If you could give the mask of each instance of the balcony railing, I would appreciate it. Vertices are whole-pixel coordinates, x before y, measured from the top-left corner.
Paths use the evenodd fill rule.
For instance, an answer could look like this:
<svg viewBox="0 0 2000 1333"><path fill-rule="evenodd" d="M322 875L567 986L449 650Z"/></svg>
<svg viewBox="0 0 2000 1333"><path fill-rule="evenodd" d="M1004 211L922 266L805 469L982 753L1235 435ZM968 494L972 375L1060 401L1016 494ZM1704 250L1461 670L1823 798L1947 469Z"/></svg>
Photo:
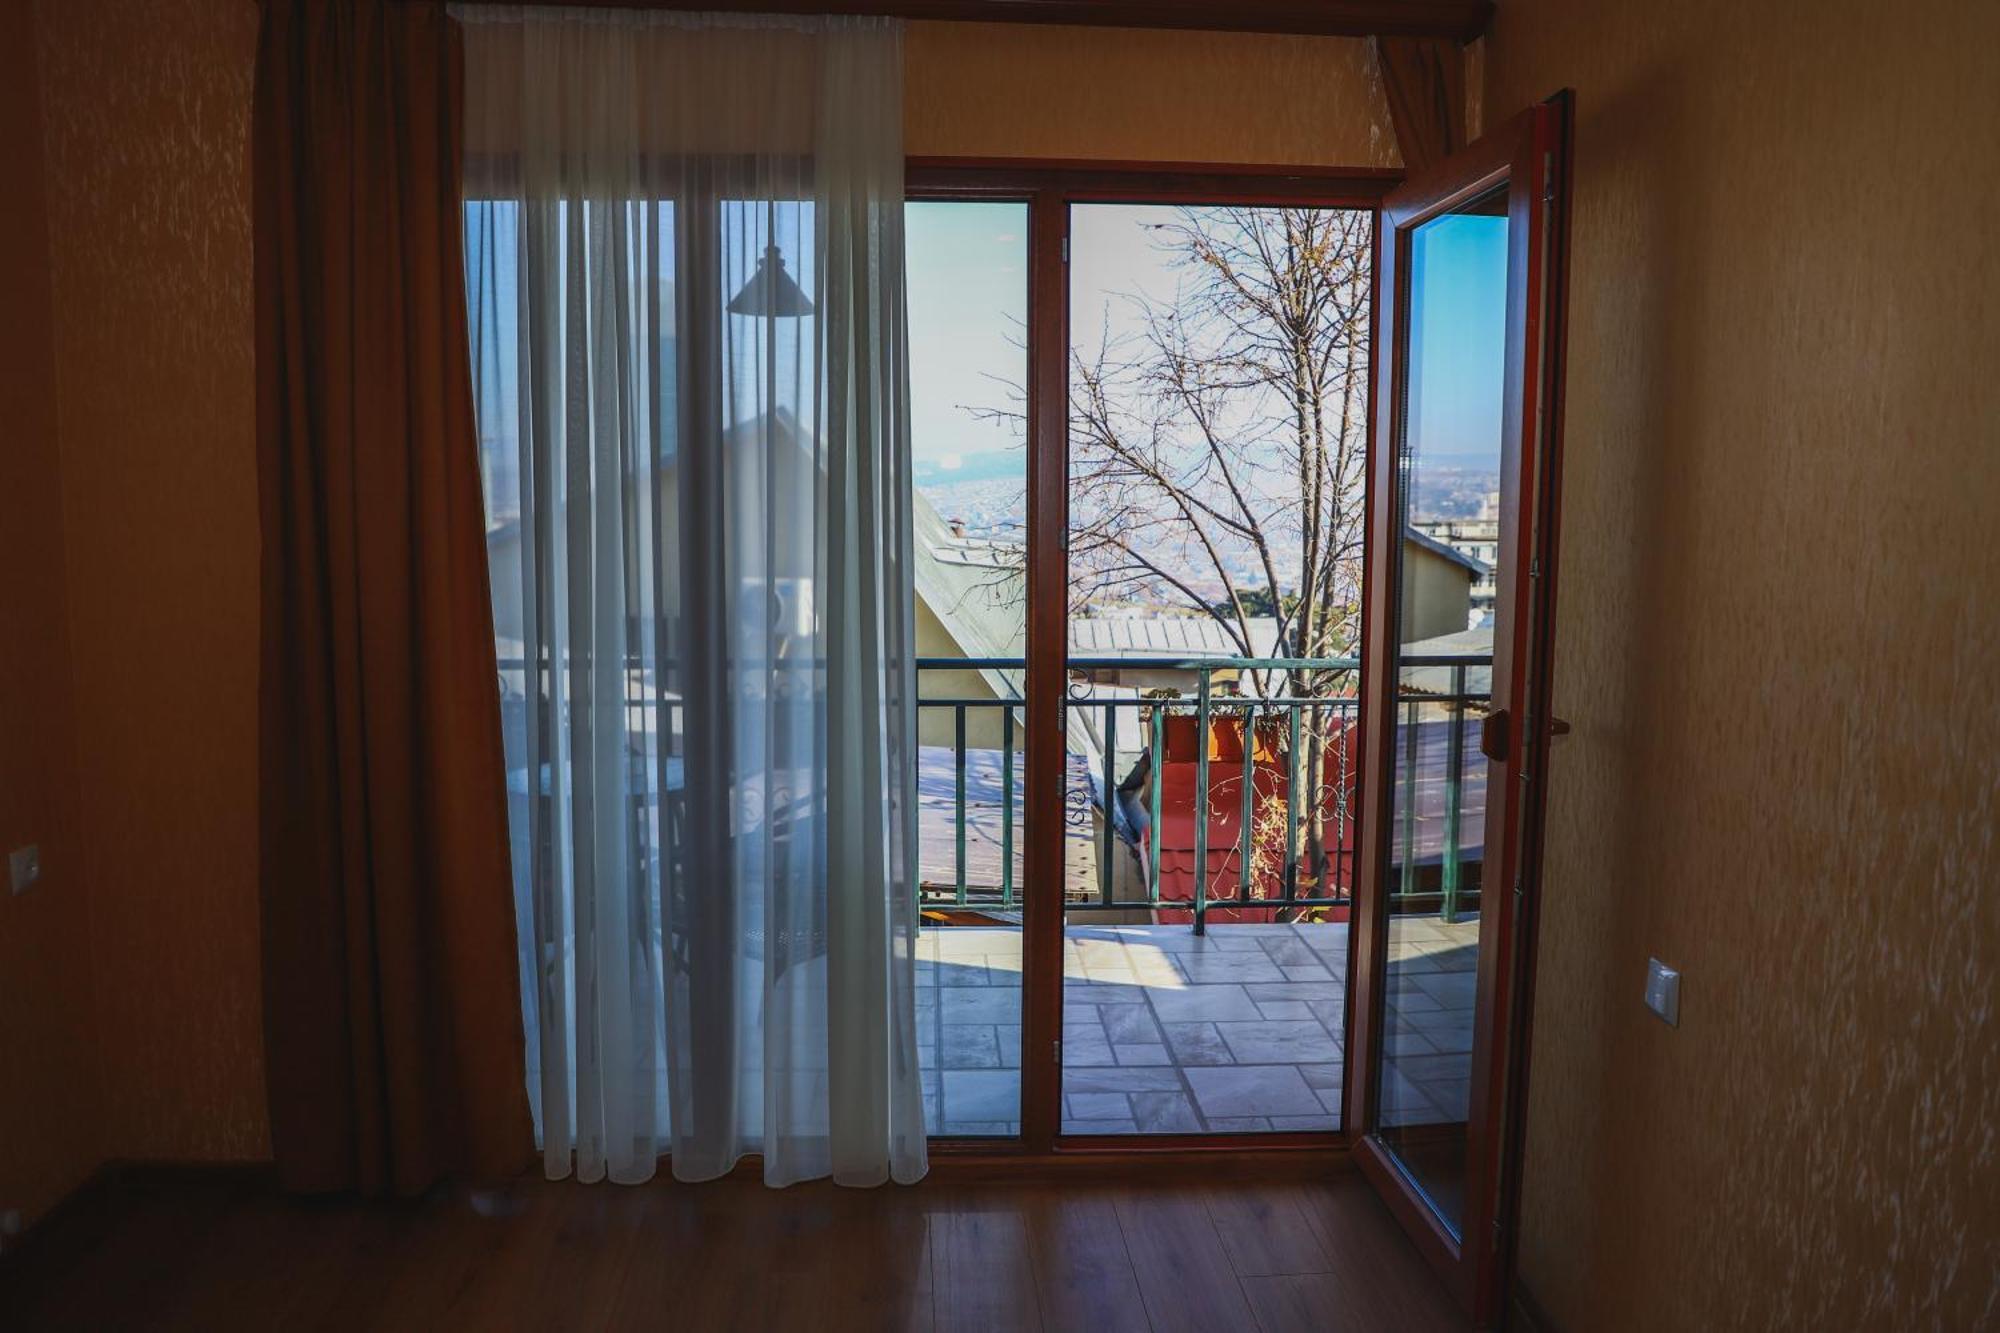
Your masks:
<svg viewBox="0 0 2000 1333"><path fill-rule="evenodd" d="M1187 918L1199 934L1216 911L1246 919L1288 919L1348 907L1353 889L1359 764L1356 743L1358 662L1349 658L1177 658L1116 656L1068 658L1071 691L1059 701L1069 748L1064 799L1066 829L1089 829L1097 884L1064 888L1064 911L1081 915L1135 913L1162 923ZM1472 731L1488 705L1489 656L1402 656L1393 790L1392 905L1453 920L1479 903L1485 767ZM1016 747L1022 698L997 693L923 697L924 673L979 672L987 689L1015 690L1027 666L1023 658L918 658L920 712L951 717L952 878L918 884L920 905L1011 911L1019 906ZM969 724L982 715L998 721L999 859L997 882L973 883L969 875ZM1095 694L1092 676L1175 677L1191 687ZM679 713L680 701L657 691L635 663L627 683L630 705ZM505 706L519 707L527 662L511 656L499 661ZM1122 760L1150 754L1150 772L1121 801ZM1243 692L1245 680L1307 680L1312 693ZM510 755L510 780L524 801L531 789L520 756ZM658 732L649 731L633 762L651 765ZM668 753L663 787L676 787L679 759ZM1129 726L1143 745L1121 751L1120 734ZM1136 881L1119 867L1143 849ZM661 836L648 812L641 814L649 845ZM661 719L671 736L679 722ZM1273 811L1282 802L1281 832Z"/></svg>
<svg viewBox="0 0 2000 1333"><path fill-rule="evenodd" d="M1065 886L1066 913L1143 913L1162 920L1185 915L1199 934L1216 911L1274 919L1345 908L1352 900L1358 764L1355 742L1357 661L1349 658L1178 658L1121 656L1068 658L1071 689L1062 701L1072 779L1087 761L1081 787L1066 778L1066 827L1094 827L1096 886ZM1471 688L1471 672L1490 665L1490 657L1405 656L1396 798L1395 899L1455 918L1477 899L1465 874L1468 789L1484 778L1467 767L1466 731L1488 696ZM922 884L919 899L928 905L1013 910L1019 903L1014 869L1017 711L1030 705L1020 697L922 696L919 710L949 711L952 721L953 879ZM997 709L1000 746L999 883L968 882L968 734L970 720ZM1026 668L1021 658L920 658L918 672L976 671L1011 682ZM1093 677L1184 678L1192 689L1103 694L1092 692ZM1244 692L1243 679L1309 681L1311 693ZM1166 864L1183 850L1170 843L1191 833L1191 865L1186 874L1169 874ZM1151 758L1134 791L1120 794L1128 759ZM1119 874L1120 858L1144 847L1136 889ZM1118 738L1128 724L1144 746L1122 754ZM1271 808L1283 802L1282 832Z"/></svg>

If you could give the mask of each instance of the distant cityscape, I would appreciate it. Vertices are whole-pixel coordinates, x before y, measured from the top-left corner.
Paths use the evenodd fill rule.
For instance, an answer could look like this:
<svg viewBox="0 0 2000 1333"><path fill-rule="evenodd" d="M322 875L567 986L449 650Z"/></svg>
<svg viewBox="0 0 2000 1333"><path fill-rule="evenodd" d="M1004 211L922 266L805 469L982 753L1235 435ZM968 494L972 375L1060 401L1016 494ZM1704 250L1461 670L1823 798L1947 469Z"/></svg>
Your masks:
<svg viewBox="0 0 2000 1333"><path fill-rule="evenodd" d="M1498 553L1498 474L1490 467L1429 463L1420 470L1420 484L1412 498L1411 526L1484 564L1490 572L1473 586L1474 626L1489 620L1495 592L1491 570ZM1025 460L1022 451L991 451L968 456L954 469L919 463L915 471L915 484L936 511L966 537L1001 545L1025 543ZM1197 594L1220 601L1226 594L1222 583L1206 565L1176 559L1172 550L1160 550L1155 556ZM1238 587L1261 587L1265 576L1248 544L1223 554L1223 563ZM1298 578L1297 554L1280 550L1274 553L1283 594L1296 593ZM1143 586L1134 584L1127 599L1142 604L1151 600ZM1185 599L1162 592L1160 603L1180 607ZM1115 607L1106 604L1100 611L1117 615Z"/></svg>

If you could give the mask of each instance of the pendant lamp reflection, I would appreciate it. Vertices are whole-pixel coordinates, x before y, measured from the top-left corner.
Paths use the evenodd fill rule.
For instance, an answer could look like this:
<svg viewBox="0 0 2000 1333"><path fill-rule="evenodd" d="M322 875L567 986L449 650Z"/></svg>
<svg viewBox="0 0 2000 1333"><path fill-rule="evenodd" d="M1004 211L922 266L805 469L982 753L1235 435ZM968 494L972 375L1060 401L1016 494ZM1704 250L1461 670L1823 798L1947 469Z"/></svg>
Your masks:
<svg viewBox="0 0 2000 1333"><path fill-rule="evenodd" d="M787 272L779 247L770 245L758 262L757 271L728 302L727 309L732 313L747 316L797 318L814 313L814 305Z"/></svg>

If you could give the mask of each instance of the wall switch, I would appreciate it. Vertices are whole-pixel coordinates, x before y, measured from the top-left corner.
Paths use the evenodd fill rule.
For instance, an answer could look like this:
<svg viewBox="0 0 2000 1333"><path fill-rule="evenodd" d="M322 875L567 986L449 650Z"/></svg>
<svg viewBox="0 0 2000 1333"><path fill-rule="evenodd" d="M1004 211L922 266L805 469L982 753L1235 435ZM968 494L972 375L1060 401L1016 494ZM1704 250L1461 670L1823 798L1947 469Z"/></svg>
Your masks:
<svg viewBox="0 0 2000 1333"><path fill-rule="evenodd" d="M31 845L15 849L10 853L9 862L11 890L15 895L25 891L39 880L41 870L38 846Z"/></svg>
<svg viewBox="0 0 2000 1333"><path fill-rule="evenodd" d="M1649 958L1645 998L1646 1006L1670 1026L1678 1027L1680 973L1675 969L1667 966L1656 958Z"/></svg>

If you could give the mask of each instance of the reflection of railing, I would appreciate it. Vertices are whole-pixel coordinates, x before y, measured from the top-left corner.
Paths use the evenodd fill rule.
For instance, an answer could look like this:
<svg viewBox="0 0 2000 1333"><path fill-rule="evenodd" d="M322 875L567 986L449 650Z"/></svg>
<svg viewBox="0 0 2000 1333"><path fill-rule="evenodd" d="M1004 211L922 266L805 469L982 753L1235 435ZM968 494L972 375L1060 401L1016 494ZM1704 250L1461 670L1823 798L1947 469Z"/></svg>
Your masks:
<svg viewBox="0 0 2000 1333"><path fill-rule="evenodd" d="M1402 655L1397 661L1404 674L1398 701L1402 714L1398 728L1401 745L1395 812L1397 819L1396 860L1399 876L1391 897L1413 905L1429 896L1422 883L1419 825L1423 775L1426 767L1422 753L1425 709L1443 713L1445 753L1441 764L1443 784L1436 904L1439 915L1450 924L1478 897L1478 885L1466 883L1467 858L1463 847L1467 765L1466 731L1488 707L1489 692L1469 689L1470 671L1491 668L1491 656L1433 655ZM1413 671L1446 671L1448 686L1444 691L1412 689L1408 675Z"/></svg>
<svg viewBox="0 0 2000 1333"><path fill-rule="evenodd" d="M1358 663L1354 659L1075 657L1066 662L1074 685L1061 705L1070 716L1097 713L1096 764L1095 899L1064 894L1071 913L1186 912L1198 933L1213 911L1302 913L1348 905L1354 872L1353 803L1358 760L1353 744L1358 702L1351 689ZM927 889L932 903L1014 908L1015 711L1029 705L1015 697L921 697L919 709L950 710L952 717L954 868L952 884ZM1448 668L1449 692L1404 689L1400 696L1412 724L1441 709L1449 717L1441 855L1444 909L1455 916L1463 889L1459 869L1464 787L1463 717L1485 699L1468 691L1467 670L1491 659L1411 657L1404 666ZM1002 867L999 886L967 884L968 718L980 710L999 710ZM1412 725L1404 777L1401 874L1392 895L1413 900L1428 895L1417 877L1418 779L1431 768L1416 755L1418 731ZM1121 803L1120 721L1130 715L1152 758L1150 775L1129 798L1139 807L1128 814ZM1170 718L1192 723L1194 759L1191 797L1167 808ZM1111 673L1192 678L1192 698L1169 691L1111 695L1089 694L1088 677ZM1192 831L1192 884L1173 884L1187 896L1173 896L1165 866L1169 825ZM922 658L918 671L1021 672L1020 658ZM1223 693L1215 674L1308 682L1309 693ZM1118 892L1120 846L1145 850L1137 891ZM1284 795L1282 834L1257 809L1260 788L1268 806ZM1221 758L1223 735L1240 727L1240 756ZM1235 785L1234 835L1227 812L1210 803ZM1230 837L1230 846L1210 847L1217 831ZM1238 769L1215 781L1218 763ZM1090 820L1088 805L1072 821Z"/></svg>

